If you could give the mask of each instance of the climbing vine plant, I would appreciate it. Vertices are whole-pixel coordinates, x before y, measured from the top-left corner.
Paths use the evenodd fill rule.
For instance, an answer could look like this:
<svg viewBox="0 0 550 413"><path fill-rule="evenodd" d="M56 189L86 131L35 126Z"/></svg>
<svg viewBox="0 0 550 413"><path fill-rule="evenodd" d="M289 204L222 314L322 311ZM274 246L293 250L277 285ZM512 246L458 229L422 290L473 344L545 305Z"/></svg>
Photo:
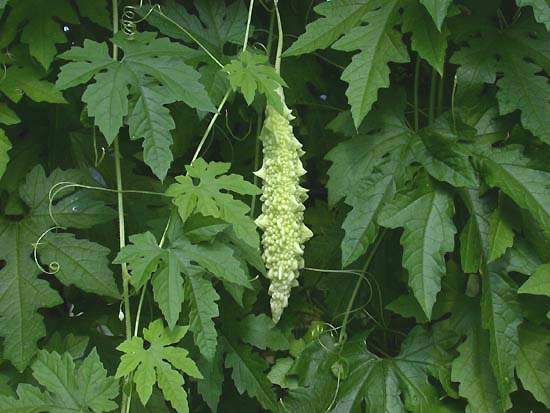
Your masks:
<svg viewBox="0 0 550 413"><path fill-rule="evenodd" d="M0 413L149 412L460 413L549 412L550 406L550 6L547 0L197 0L193 1L55 0L0 0Z"/></svg>

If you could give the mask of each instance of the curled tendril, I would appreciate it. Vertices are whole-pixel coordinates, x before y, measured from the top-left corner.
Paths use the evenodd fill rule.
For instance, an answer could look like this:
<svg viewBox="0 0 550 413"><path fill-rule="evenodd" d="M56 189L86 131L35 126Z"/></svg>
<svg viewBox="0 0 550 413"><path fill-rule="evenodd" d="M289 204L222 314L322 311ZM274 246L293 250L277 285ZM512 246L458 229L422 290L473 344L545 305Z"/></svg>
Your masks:
<svg viewBox="0 0 550 413"><path fill-rule="evenodd" d="M160 4L156 4L153 6L151 6L147 13L143 17L139 17L138 11L143 7L143 0L141 0L139 6L135 6L129 5L124 7L120 22L121 30L130 40L134 39L137 32L137 25L142 22L146 20L155 10L161 14L161 9Z"/></svg>
<svg viewBox="0 0 550 413"><path fill-rule="evenodd" d="M247 133L242 137L238 137L232 130L229 124L228 116L228 112L226 109L225 114L225 124L226 128L229 132L230 136L235 140L239 142L241 142L247 139L250 134L252 130L252 121L249 121Z"/></svg>
<svg viewBox="0 0 550 413"><path fill-rule="evenodd" d="M57 261L53 261L48 264L49 270L45 268L39 263L37 253L38 246L40 245L42 239L50 232L56 229L63 229L59 226L53 226L42 233L38 239L33 245L33 256L35 263L40 270L44 273L51 275L58 273L62 266Z"/></svg>
<svg viewBox="0 0 550 413"><path fill-rule="evenodd" d="M57 196L60 192L66 189L73 188L78 188L94 190L113 193L128 193L159 196L170 197L166 194L161 192L148 191L134 190L128 190L118 191L118 190L95 186L79 184L72 182L63 181L65 182L59 182L51 187L48 195L49 199L49 203L48 208L50 218L54 224L58 227L63 228L57 221L54 216L53 209L53 203Z"/></svg>

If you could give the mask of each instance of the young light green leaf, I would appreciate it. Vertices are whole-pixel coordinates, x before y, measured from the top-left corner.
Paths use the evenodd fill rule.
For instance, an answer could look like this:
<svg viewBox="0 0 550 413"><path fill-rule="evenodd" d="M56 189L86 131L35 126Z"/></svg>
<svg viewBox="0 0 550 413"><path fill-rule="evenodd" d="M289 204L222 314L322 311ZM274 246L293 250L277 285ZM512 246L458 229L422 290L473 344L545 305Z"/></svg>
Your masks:
<svg viewBox="0 0 550 413"><path fill-rule="evenodd" d="M516 389L514 377L514 372L518 350L518 328L523 319L515 291L499 274L490 270L482 279L482 326L489 332L490 350L490 361L496 380L499 397L498 407L502 411L506 411L511 405L509 394Z"/></svg>
<svg viewBox="0 0 550 413"><path fill-rule="evenodd" d="M225 175L231 165L227 163L217 162L207 163L200 157L191 165L186 166L187 175L176 177L177 183L171 185L166 193L173 198L172 202L176 205L181 219L185 222L192 213L196 213L221 219L233 225L236 235L252 247L259 248L259 237L254 222L248 215L249 207L241 201L235 199L229 192L233 192L245 195L253 195L261 193L259 188L244 180L241 176L233 174Z"/></svg>
<svg viewBox="0 0 550 413"><path fill-rule="evenodd" d="M529 278L518 290L518 293L524 294L545 295L550 297L550 264L544 264L539 267Z"/></svg>
<svg viewBox="0 0 550 413"><path fill-rule="evenodd" d="M145 405L151 396L153 385L157 382L164 396L178 413L185 413L189 412L183 376L179 371L195 378L203 378L194 362L188 356L188 351L183 348L169 345L178 343L187 332L188 327L177 326L171 330L164 328L163 320L156 320L149 324L143 334L145 340L150 344L149 348L144 349L144 340L140 337L135 336L125 341L116 348L123 353L115 377L119 378L124 377L135 371L134 379L141 402Z"/></svg>
<svg viewBox="0 0 550 413"><path fill-rule="evenodd" d="M253 103L256 93L262 94L266 97L268 105L272 106L280 112L283 112L283 104L281 96L277 91L283 86L287 85L269 62L265 55L255 54L246 50L241 53L237 59L233 59L224 69L228 74L229 82L234 91L240 90L249 106Z"/></svg>
<svg viewBox="0 0 550 413"><path fill-rule="evenodd" d="M418 183L417 189L404 194L397 195L393 201L385 207L379 216L378 221L380 225L391 228L404 227L404 232L400 240L404 248L403 255L403 266L409 271L409 285L429 320L438 293L441 288L441 279L446 272L444 257L445 253L453 250L456 230L452 220L454 210L452 200L447 193L425 181Z"/></svg>

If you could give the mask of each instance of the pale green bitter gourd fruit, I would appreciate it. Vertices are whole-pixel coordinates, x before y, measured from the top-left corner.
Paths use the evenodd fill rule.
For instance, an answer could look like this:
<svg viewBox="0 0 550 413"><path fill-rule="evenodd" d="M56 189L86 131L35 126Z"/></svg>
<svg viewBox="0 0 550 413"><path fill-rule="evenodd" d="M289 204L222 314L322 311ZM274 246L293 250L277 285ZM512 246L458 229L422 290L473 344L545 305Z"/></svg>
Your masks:
<svg viewBox="0 0 550 413"><path fill-rule="evenodd" d="M303 224L304 208L303 202L307 199L307 192L300 184L300 179L306 172L300 159L304 152L301 144L294 135L290 122L293 118L291 112L283 102L284 110L282 114L268 104L266 111L266 117L260 137L263 143L263 165L255 174L263 180L262 213L255 222L262 230L263 260L268 271L267 276L271 282L269 293L271 297L271 307L273 322L278 322L285 307L287 307L291 289L298 285L299 270L304 267L303 252L305 242L312 236L312 232Z"/></svg>

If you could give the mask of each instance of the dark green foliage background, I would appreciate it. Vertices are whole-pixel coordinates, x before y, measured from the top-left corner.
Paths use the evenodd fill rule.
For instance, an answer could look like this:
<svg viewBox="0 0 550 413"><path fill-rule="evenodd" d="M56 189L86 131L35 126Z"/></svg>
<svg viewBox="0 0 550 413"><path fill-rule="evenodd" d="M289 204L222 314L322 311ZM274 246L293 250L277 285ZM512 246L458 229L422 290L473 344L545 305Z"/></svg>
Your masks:
<svg viewBox="0 0 550 413"><path fill-rule="evenodd" d="M116 3L115 24L122 30L113 34L113 5L106 0L0 0L0 413L129 411L134 412L269 412L345 413L454 412L487 413L550 411L550 7L548 0L279 0L284 37L280 76L273 68L279 36L273 0L253 3L246 53L242 52L250 4L240 0L211 0ZM260 214L260 181L252 174L261 164L260 134L266 105L281 106L276 90L281 85L294 117L294 133L304 146L305 186L309 191L304 221L314 234L305 249L305 267L281 321L275 326L269 316L268 286L253 218ZM121 212L126 234L122 251L119 241ZM121 190L125 208L121 211L116 189ZM126 263L131 274L123 282Z"/></svg>

